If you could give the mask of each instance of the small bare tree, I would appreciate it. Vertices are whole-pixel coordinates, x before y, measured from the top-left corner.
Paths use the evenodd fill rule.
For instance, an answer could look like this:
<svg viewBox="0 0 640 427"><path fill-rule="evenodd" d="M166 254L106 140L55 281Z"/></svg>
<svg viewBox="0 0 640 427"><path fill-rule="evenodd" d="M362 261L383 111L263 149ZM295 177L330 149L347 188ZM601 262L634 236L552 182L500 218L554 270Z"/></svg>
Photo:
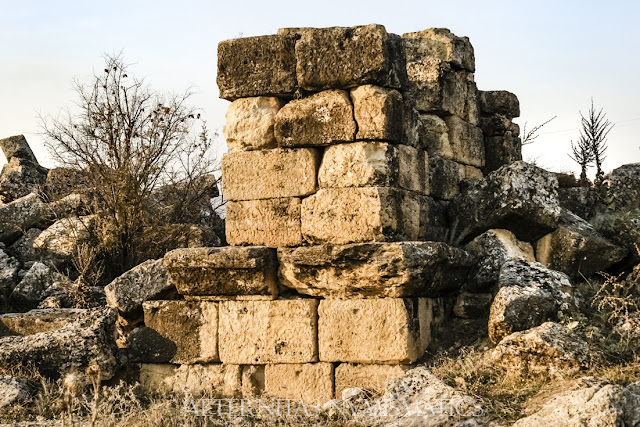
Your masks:
<svg viewBox="0 0 640 427"><path fill-rule="evenodd" d="M522 134L522 143L521 141L522 146L530 144L534 142L539 136L538 131L543 127L555 119L558 116L553 116L553 117L540 124L535 126L529 130L527 130L527 126L528 122L523 125Z"/></svg>
<svg viewBox="0 0 640 427"><path fill-rule="evenodd" d="M584 186L588 184L587 171L588 167L592 166L594 158L591 145L587 141L582 138L581 137L575 145L573 141L571 141L572 154L568 154L570 158L580 165L581 168L580 183Z"/></svg>
<svg viewBox="0 0 640 427"><path fill-rule="evenodd" d="M96 210L104 220L102 229L107 231L104 241L109 241L109 251L117 256L111 262L124 271L141 261L136 255L137 249L134 245L143 230L163 219L168 222L179 222L187 217L193 222L194 209L202 209L202 199L210 200L213 174L218 167L211 154L212 140L198 112L186 104L192 94L189 90L180 95L163 95L151 90L142 79L131 76L127 66L120 55L105 55L104 71L95 74L90 85L74 81L78 97L76 114L67 108L57 118L41 117L41 125L49 148L53 156L62 166L82 171L87 175ZM159 205L166 204L169 199L175 203L164 219L157 215Z"/></svg>
<svg viewBox="0 0 640 427"><path fill-rule="evenodd" d="M607 147L607 137L614 125L606 119L606 115L601 108L597 113L592 98L590 107L586 117L580 111L582 128L579 135L578 146L590 147L592 160L596 167L596 175L595 181L598 186L604 181L604 173L602 169L602 164L606 157L605 154Z"/></svg>

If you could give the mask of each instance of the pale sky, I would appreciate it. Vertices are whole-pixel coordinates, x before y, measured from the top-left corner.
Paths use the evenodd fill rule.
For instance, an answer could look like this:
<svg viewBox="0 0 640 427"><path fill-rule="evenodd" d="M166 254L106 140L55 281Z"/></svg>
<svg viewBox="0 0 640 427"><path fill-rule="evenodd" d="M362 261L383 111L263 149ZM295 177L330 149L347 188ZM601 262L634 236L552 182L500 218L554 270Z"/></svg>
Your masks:
<svg viewBox="0 0 640 427"><path fill-rule="evenodd" d="M634 1L482 1L315 1L133 1L0 1L0 100L0 138L22 133L26 135L40 161L47 166L52 166L39 133L37 115L57 114L60 109L73 104L72 78L88 79L93 71L102 69L102 53L124 52L125 61L132 64L131 73L144 78L155 90L181 92L191 85L197 92L191 103L203 109L210 128L221 131L228 102L219 99L216 83L217 45L219 41L242 36L273 34L281 27L312 27L349 26L376 23L384 25L387 31L400 34L435 27L447 27L460 36L468 36L475 49L477 85L482 90L505 89L513 92L520 98L521 116L517 121L521 126L527 121L530 127L557 114L558 118L542 129L538 140L524 151L524 157L552 170L579 170L568 157L571 139L577 140L580 121L579 109L586 113L592 96L597 107L602 107L615 126L609 136L609 151L604 167L609 170L625 163L640 162L640 86L637 75L640 66L640 2ZM224 141L220 136L218 152L224 152Z"/></svg>

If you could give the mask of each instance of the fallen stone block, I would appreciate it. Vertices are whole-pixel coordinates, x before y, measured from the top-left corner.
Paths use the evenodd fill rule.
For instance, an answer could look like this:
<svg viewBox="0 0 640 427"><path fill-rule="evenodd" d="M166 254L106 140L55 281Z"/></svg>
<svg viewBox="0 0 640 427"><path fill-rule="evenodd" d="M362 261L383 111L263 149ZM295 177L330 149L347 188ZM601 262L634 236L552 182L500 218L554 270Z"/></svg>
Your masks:
<svg viewBox="0 0 640 427"><path fill-rule="evenodd" d="M18 282L19 278L18 274L20 270L20 262L16 259L10 256L2 249L0 249L0 294L9 294L15 287Z"/></svg>
<svg viewBox="0 0 640 427"><path fill-rule="evenodd" d="M405 107L402 95L397 90L371 85L363 85L351 90L350 94L353 102L354 115L357 126L356 140L380 140L399 144L403 142L403 112Z"/></svg>
<svg viewBox="0 0 640 427"><path fill-rule="evenodd" d="M475 63L474 50L468 38L466 37L458 37L445 28L431 28L418 32L406 33L402 35L403 39L414 40L417 42L415 48L421 57L425 58L431 58L450 63L457 68L464 69L470 72L475 72Z"/></svg>
<svg viewBox="0 0 640 427"><path fill-rule="evenodd" d="M16 157L12 157L2 168L0 175L0 201L7 203L21 198L44 187L47 176L47 169L41 166L36 162Z"/></svg>
<svg viewBox="0 0 640 427"><path fill-rule="evenodd" d="M524 162L515 162L490 174L482 181L478 181L470 186L467 190L452 200L449 206L449 215L452 220L452 232L457 240L462 242L467 241L481 234L488 229L508 229L520 240L531 242L536 240L556 229L560 215L560 210L557 194L558 183L554 174Z"/></svg>
<svg viewBox="0 0 640 427"><path fill-rule="evenodd" d="M180 301L147 301L143 303L145 325L159 334L168 344L172 342L173 354L168 354L170 363L186 364L202 363L219 361L218 350L218 304L214 302Z"/></svg>
<svg viewBox="0 0 640 427"><path fill-rule="evenodd" d="M489 174L503 166L508 165L514 162L522 160L522 146L521 139L515 134L510 131L500 136L487 137L484 139L485 153L485 157L486 161L483 170L485 174Z"/></svg>
<svg viewBox="0 0 640 427"><path fill-rule="evenodd" d="M139 381L143 390L150 395L165 395L171 393L186 395L214 397L241 397L241 369L240 365L220 364L172 365L168 364L142 364L140 368Z"/></svg>
<svg viewBox="0 0 640 427"><path fill-rule="evenodd" d="M501 115L509 119L512 119L520 116L520 111L518 98L512 93L503 90L499 91L479 91L478 97L480 110L483 115L492 115L496 114Z"/></svg>
<svg viewBox="0 0 640 427"><path fill-rule="evenodd" d="M59 329L74 322L77 318L81 317L86 312L81 309L65 308L57 309L36 309L23 313L9 313L0 316L0 336L9 336L13 335L22 336L32 335L43 332L48 332Z"/></svg>
<svg viewBox="0 0 640 427"><path fill-rule="evenodd" d="M15 157L37 163L37 160L24 135L16 135L4 139L0 139L0 146L7 161Z"/></svg>
<svg viewBox="0 0 640 427"><path fill-rule="evenodd" d="M465 177L465 170L463 165L448 159L438 156L429 156L429 186L431 196L441 199L450 200L460 193L460 183Z"/></svg>
<svg viewBox="0 0 640 427"><path fill-rule="evenodd" d="M8 203L0 205L0 224L3 224L0 228L0 242L5 243L12 243L22 235L23 231L31 228L43 221L48 216L48 211L45 204L41 202L37 194L33 193Z"/></svg>
<svg viewBox="0 0 640 427"><path fill-rule="evenodd" d="M269 299L277 297L277 283L276 279L277 263L275 250L263 247L218 247L216 248L194 248L173 250L165 255L164 264L179 293L187 298L192 297L214 298L219 297L248 297L252 296Z"/></svg>
<svg viewBox="0 0 640 427"><path fill-rule="evenodd" d="M226 199L232 201L305 196L316 192L316 177L319 160L319 154L316 150L308 148L300 148L296 149L280 149L227 153L223 156L222 167Z"/></svg>
<svg viewBox="0 0 640 427"><path fill-rule="evenodd" d="M335 369L335 395L338 399L346 388L359 388L368 392L373 395L382 394L386 390L386 386L388 382L401 376L414 366L410 365L391 365L359 364L341 363Z"/></svg>
<svg viewBox="0 0 640 427"><path fill-rule="evenodd" d="M231 151L246 151L276 148L276 142L274 132L275 117L281 107L282 103L277 97L254 97L237 99L231 103L227 110L226 117L226 123L223 128L223 133L228 146Z"/></svg>
<svg viewBox="0 0 640 427"><path fill-rule="evenodd" d="M550 269L560 271L574 278L591 276L598 272L603 271L622 260L627 254L629 250L616 245L601 235L586 221L566 209L562 209L557 230L541 238L536 245L537 260Z"/></svg>
<svg viewBox="0 0 640 427"><path fill-rule="evenodd" d="M399 242L397 243L362 243L342 245L325 245L278 249L279 275L282 285L294 289L299 293L328 298L364 298L424 296L431 297L461 288L465 283L468 271L474 261L466 252L439 242Z"/></svg>
<svg viewBox="0 0 640 427"><path fill-rule="evenodd" d="M228 202L226 206L225 231L228 244L233 245L252 245L272 247L291 246L296 246L303 243L301 227L301 202L299 198L280 198L274 199Z"/></svg>
<svg viewBox="0 0 640 427"><path fill-rule="evenodd" d="M611 204L618 212L628 212L634 210L640 209L640 163L633 163L621 166L615 169L608 175L606 180L609 185L608 195L611 199Z"/></svg>
<svg viewBox="0 0 640 427"><path fill-rule="evenodd" d="M315 91L332 88L341 88L345 89L366 84L370 84L399 89L402 85L403 67L398 37L387 33L383 26L373 24L364 26L303 29L299 32L300 38L296 43L297 76L300 87L306 90Z"/></svg>
<svg viewBox="0 0 640 427"><path fill-rule="evenodd" d="M448 128L448 135L453 155L452 160L462 164L475 166L479 168L485 166L485 151L483 135L481 129L466 122L460 118L454 115L445 117L445 122Z"/></svg>
<svg viewBox="0 0 640 427"><path fill-rule="evenodd" d="M402 188L424 194L429 194L428 168L429 168L427 152L413 147L402 145L394 145L384 142L355 142L355 143L332 145L325 150L318 175L318 183L321 188L366 187L391 187Z"/></svg>
<svg viewBox="0 0 640 427"><path fill-rule="evenodd" d="M269 364L265 366L264 374L265 378L265 393L271 396L281 399L290 399L307 403L320 405L333 398L334 378L334 366L330 363L305 363L303 364Z"/></svg>
<svg viewBox="0 0 640 427"><path fill-rule="evenodd" d="M279 35L256 36L223 41L218 44L218 64L217 83L220 90L220 98L231 100L248 97L261 96L267 96L292 97L297 88L295 48L295 38Z"/></svg>
<svg viewBox="0 0 640 427"><path fill-rule="evenodd" d="M321 361L331 362L376 363L405 364L412 363L422 356L430 341L432 313L431 302L425 298L402 299L398 298L346 300L328 299L321 300L318 310L318 336L319 356Z"/></svg>
<svg viewBox="0 0 640 427"><path fill-rule="evenodd" d="M281 363L306 363L318 361L317 326L317 313L318 301L313 299L298 299L294 300L258 301L220 301L219 338L220 359L225 363L248 364Z"/></svg>
<svg viewBox="0 0 640 427"><path fill-rule="evenodd" d="M274 128L275 137L279 145L285 147L310 146L323 146L338 142L354 141L356 132L356 125L352 103L347 92L340 90L326 90L312 95L308 97L291 101L283 106L276 116Z"/></svg>
<svg viewBox="0 0 640 427"><path fill-rule="evenodd" d="M33 243L42 231L37 228L31 228L26 230L22 236L7 248L7 252L13 257L20 260L24 263L32 263L37 261L40 259L36 252L35 248L33 247Z"/></svg>
<svg viewBox="0 0 640 427"><path fill-rule="evenodd" d="M18 283L10 294L10 300L13 306L22 309L31 309L36 308L43 298L44 293L56 282L69 280L67 277L55 271L46 265L40 262L35 262ZM2 269L0 277L6 275L6 269ZM0 266L2 262L0 259Z"/></svg>
<svg viewBox="0 0 640 427"><path fill-rule="evenodd" d="M34 241L33 246L40 257L56 265L59 265L70 262L81 244L88 241L92 235L92 230L97 219L97 215L86 215L88 216L64 218L59 219L41 233L38 236Z"/></svg>
<svg viewBox="0 0 640 427"><path fill-rule="evenodd" d="M324 188L302 201L302 234L311 243L326 243L343 244L355 242L376 241L416 240L419 234L420 209L418 200L410 192L387 187L365 187L361 188Z"/></svg>

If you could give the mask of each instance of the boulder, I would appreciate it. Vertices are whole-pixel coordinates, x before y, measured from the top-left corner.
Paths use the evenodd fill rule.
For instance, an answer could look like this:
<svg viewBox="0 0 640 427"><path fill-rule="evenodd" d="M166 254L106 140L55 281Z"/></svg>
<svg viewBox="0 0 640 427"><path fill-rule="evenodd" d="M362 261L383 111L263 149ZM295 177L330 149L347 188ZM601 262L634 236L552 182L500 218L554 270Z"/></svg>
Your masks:
<svg viewBox="0 0 640 427"><path fill-rule="evenodd" d="M299 293L318 297L333 298L365 298L422 296L431 297L459 289L464 285L468 271L473 262L473 258L463 251L439 242L399 242L397 243L364 243L341 245L325 245L278 249L279 274L282 285L294 289Z"/></svg>
<svg viewBox="0 0 640 427"><path fill-rule="evenodd" d="M142 304L149 300L171 299L178 293L170 277L162 259L146 261L121 275L105 287L106 300L108 305L118 310L119 315L131 321L141 318L142 314Z"/></svg>
<svg viewBox="0 0 640 427"><path fill-rule="evenodd" d="M465 246L465 250L478 259L476 266L471 270L470 279L467 283L466 289L476 292L491 291L497 284L502 266L509 260L520 260L530 262L536 262L533 246L529 243L519 241L514 234L507 230L501 229L493 229L485 232L470 242Z"/></svg>
<svg viewBox="0 0 640 427"><path fill-rule="evenodd" d="M350 95L353 104L355 120L357 124L356 140L377 140L395 143L403 143L403 112L405 107L402 95L397 90L371 85L363 85L351 90Z"/></svg>
<svg viewBox="0 0 640 427"><path fill-rule="evenodd" d="M479 96L478 96L480 112L484 115L502 115L508 119L512 119L520 116L520 110L518 98L512 93L502 90L497 91L479 91Z"/></svg>
<svg viewBox="0 0 640 427"><path fill-rule="evenodd" d="M46 291L56 282L68 280L65 276L57 272L48 266L40 262L35 262L16 286L11 293L10 298L13 306L23 310L37 307Z"/></svg>
<svg viewBox="0 0 640 427"><path fill-rule="evenodd" d="M399 37L387 33L382 25L371 24L366 26L301 29L298 33L300 37L295 46L297 79L301 88L310 91L318 91L331 88L345 89L367 84L399 89L402 85L404 72Z"/></svg>
<svg viewBox="0 0 640 427"><path fill-rule="evenodd" d="M628 249L628 257L626 261L627 265L632 266L637 265L640 261L640 254L637 249L640 248L640 216L635 216L630 218L624 218L619 221L615 221L614 226L603 232L610 239L624 248Z"/></svg>
<svg viewBox="0 0 640 427"><path fill-rule="evenodd" d="M3 151L8 163L4 165L0 174L0 202L7 203L25 196L33 192L37 192L44 186L47 175L47 169L40 166L23 134L0 140L0 147Z"/></svg>
<svg viewBox="0 0 640 427"><path fill-rule="evenodd" d="M529 416L518 420L513 426L518 427L535 427L543 425L582 426L637 426L640 422L640 386L637 382L625 387L614 384L605 379L600 379L592 377L582 377L568 391L564 391L550 398L541 409Z"/></svg>
<svg viewBox="0 0 640 427"><path fill-rule="evenodd" d="M611 200L611 205L617 212L622 212L640 209L640 163L634 163L632 164L627 164L613 170L607 177L606 182L609 184L608 195Z"/></svg>
<svg viewBox="0 0 640 427"><path fill-rule="evenodd" d="M37 254L35 249L33 246L35 240L43 230L36 228L30 228L17 240L7 248L7 251L10 255L24 263L28 263L37 261L41 258Z"/></svg>
<svg viewBox="0 0 640 427"><path fill-rule="evenodd" d="M37 194L33 193L8 203L0 205L0 242L5 243L12 243L21 236L23 231L32 228L44 220L49 214L45 204L41 202Z"/></svg>
<svg viewBox="0 0 640 427"><path fill-rule="evenodd" d="M41 257L57 265L63 264L70 261L75 254L80 244L89 240L92 235L91 231L97 218L95 214L87 216L64 218L58 220L52 225L43 231L34 241L33 246Z"/></svg>
<svg viewBox="0 0 640 427"><path fill-rule="evenodd" d="M22 401L29 399L31 395L31 391L27 379L23 378L8 376L0 376L0 409L10 406L17 405Z"/></svg>
<svg viewBox="0 0 640 427"><path fill-rule="evenodd" d="M254 97L237 99L231 103L226 112L226 123L223 128L223 133L230 151L243 151L268 149L277 147L274 132L274 127L276 115L283 103L277 98L260 96Z"/></svg>
<svg viewBox="0 0 640 427"><path fill-rule="evenodd" d="M523 376L549 375L553 377L562 377L589 367L594 359L588 345L576 332L561 324L551 322L547 322L528 330L511 334L503 338L489 354L488 358L491 363L512 373Z"/></svg>
<svg viewBox="0 0 640 427"><path fill-rule="evenodd" d="M564 188L560 187L558 191L559 199L561 207L569 211L590 222L598 213L602 213L607 210L606 206L597 190L594 187L589 186L585 187L570 187Z"/></svg>
<svg viewBox="0 0 640 427"><path fill-rule="evenodd" d="M553 232L541 238L536 245L536 253L538 261L551 269L563 272L573 278L584 277L589 277L600 271L604 271L624 258L629 250L619 247L601 235L586 221L566 209L562 209L557 229Z"/></svg>
<svg viewBox="0 0 640 427"><path fill-rule="evenodd" d="M115 320L117 314L109 308L83 310L74 321L65 325L58 329L22 336L6 336L0 338L0 367L7 368L18 366L27 366L31 364L44 376L56 378L60 377L71 371L83 370L92 365L97 365L102 379L109 379L115 374L116 368Z"/></svg>
<svg viewBox="0 0 640 427"><path fill-rule="evenodd" d="M538 326L547 321L557 319L559 310L567 313L576 308L576 301L572 294L572 286L568 276L562 273L547 269L538 263L529 263L522 261L507 261L502 267L498 283L500 288L491 306L488 326L490 340L497 344L506 336L512 333L529 329ZM528 313L524 317L521 313Z"/></svg>
<svg viewBox="0 0 640 427"><path fill-rule="evenodd" d="M561 210L558 203L557 190L558 185L555 175L542 169L524 162L515 162L491 173L482 181L478 181L470 185L466 191L455 198L449 205L449 215L452 220L453 233L458 241L468 241L489 229L508 229L520 240L529 242L534 241L554 230L557 226Z"/></svg>
<svg viewBox="0 0 640 427"><path fill-rule="evenodd" d="M217 83L220 90L220 98L231 100L248 97L265 96L292 97L297 90L295 44L295 39L289 36L277 35L250 37L223 41L218 44L218 64Z"/></svg>
<svg viewBox="0 0 640 427"><path fill-rule="evenodd" d="M18 281L18 274L20 267L19 261L14 258L9 256L3 249L0 249L0 294L3 293L10 292L14 288Z"/></svg>
<svg viewBox="0 0 640 427"><path fill-rule="evenodd" d="M279 146L287 147L306 146L323 146L337 142L354 141L356 132L356 125L352 103L347 92L342 90L327 90L312 95L308 97L291 101L283 106L275 117L274 133Z"/></svg>

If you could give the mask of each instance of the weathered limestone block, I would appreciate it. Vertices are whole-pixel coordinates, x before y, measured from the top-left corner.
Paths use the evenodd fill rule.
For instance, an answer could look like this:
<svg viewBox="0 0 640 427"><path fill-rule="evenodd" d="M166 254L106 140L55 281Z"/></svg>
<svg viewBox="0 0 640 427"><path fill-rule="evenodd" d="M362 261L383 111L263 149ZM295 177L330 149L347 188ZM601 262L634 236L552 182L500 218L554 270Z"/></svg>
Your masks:
<svg viewBox="0 0 640 427"><path fill-rule="evenodd" d="M183 394L190 394L196 396L239 397L241 393L241 369L240 365L219 364L173 365L169 364L141 364L139 377L140 385L145 392L152 395L160 395L172 393Z"/></svg>
<svg viewBox="0 0 640 427"><path fill-rule="evenodd" d="M479 91L475 82L473 73L469 73L467 76L467 93L464 111L462 118L469 123L476 126L479 126L480 118L480 114L478 98Z"/></svg>
<svg viewBox="0 0 640 427"><path fill-rule="evenodd" d="M39 191L45 184L47 176L47 169L41 166L36 162L12 156L2 168L0 175L0 201L7 203L28 195L30 193Z"/></svg>
<svg viewBox="0 0 640 427"><path fill-rule="evenodd" d="M467 283L467 289L478 292L489 291L497 284L502 266L509 260L520 260L528 262L536 262L533 246L529 243L519 241L514 234L507 230L501 229L492 229L480 235L466 245L464 249L471 254L478 258L478 264L471 270L470 279Z"/></svg>
<svg viewBox="0 0 640 427"><path fill-rule="evenodd" d="M188 364L219 361L218 350L218 304L214 302L178 301L148 301L143 304L145 326L154 330L166 340L173 344L174 351L169 361L173 363Z"/></svg>
<svg viewBox="0 0 640 427"><path fill-rule="evenodd" d="M271 396L282 399L291 399L307 403L311 403L320 405L333 398L334 374L334 369L331 363L306 363L302 364L270 364L266 365L264 370L265 382L265 393Z"/></svg>
<svg viewBox="0 0 640 427"><path fill-rule="evenodd" d="M25 313L11 313L0 315L0 336L5 336L16 335L23 336L52 331L61 328L74 322L77 318L82 316L84 312L82 309L63 308L59 309L37 309L31 310Z"/></svg>
<svg viewBox="0 0 640 427"><path fill-rule="evenodd" d="M268 299L277 297L277 284L276 273L277 269L276 250L264 247L229 247L177 249L165 254L164 262L172 281L180 293L186 297L219 298L233 297L244 298L252 296Z"/></svg>
<svg viewBox="0 0 640 427"><path fill-rule="evenodd" d="M481 169L478 168L470 165L463 165L464 173L464 179L467 180L480 180L484 179L484 175Z"/></svg>
<svg viewBox="0 0 640 427"><path fill-rule="evenodd" d="M388 382L401 376L407 371L412 368L412 365L389 365L359 364L341 363L335 369L335 395L338 399L346 388L359 388L367 391L374 395L384 393Z"/></svg>
<svg viewBox="0 0 640 427"><path fill-rule="evenodd" d="M23 231L33 227L46 218L48 211L45 204L41 202L37 194L33 193L6 204L0 204L0 242L10 243L19 238Z"/></svg>
<svg viewBox="0 0 640 427"><path fill-rule="evenodd" d="M536 253L539 262L551 269L560 271L574 278L591 276L598 272L603 271L620 261L627 255L628 249L617 246L601 235L586 221L566 209L562 209L557 230L541 238L536 245Z"/></svg>
<svg viewBox="0 0 640 427"><path fill-rule="evenodd" d="M458 163L439 156L429 156L429 186L431 196L441 199L450 200L460 193L460 183L465 177L465 166Z"/></svg>
<svg viewBox="0 0 640 427"><path fill-rule="evenodd" d="M5 295L11 292L16 285L19 279L20 262L16 259L10 256L2 249L0 249L0 295Z"/></svg>
<svg viewBox="0 0 640 427"><path fill-rule="evenodd" d="M347 92L340 90L327 90L304 98L291 101L282 107L275 118L274 132L278 144L285 147L308 146L322 146L337 142L351 141L355 140L356 128L353 106Z"/></svg>
<svg viewBox="0 0 640 427"><path fill-rule="evenodd" d="M616 209L621 212L630 211L636 209L640 209L640 163L634 163L621 166L613 170L607 177L607 181L609 185L609 194Z"/></svg>
<svg viewBox="0 0 640 427"><path fill-rule="evenodd" d="M301 294L334 298L398 297L417 296L434 296L451 290L460 289L466 280L468 270L474 262L473 258L463 251L440 242L398 242L396 243L363 243L343 245L325 245L294 248L280 248L278 252L280 280L283 285L294 289Z"/></svg>
<svg viewBox="0 0 640 427"><path fill-rule="evenodd" d="M309 242L343 244L355 242L375 241L414 240L419 236L420 209L417 198L405 191L387 187L365 187L361 188L324 188L302 201L302 234Z"/></svg>
<svg viewBox="0 0 640 427"><path fill-rule="evenodd" d="M301 229L301 202L299 198L280 198L274 199L228 202L226 206L225 231L228 244L233 245L254 245L271 247L292 246L300 245L303 241Z"/></svg>
<svg viewBox="0 0 640 427"><path fill-rule="evenodd" d="M405 364L415 362L424 352L430 342L430 332L432 316L432 302L425 298L400 299L396 298L385 298L381 299L370 299L348 300L327 299L321 300L318 310L318 343L320 360L329 362L378 363Z"/></svg>
<svg viewBox="0 0 640 427"><path fill-rule="evenodd" d="M353 102L355 119L357 124L357 130L356 139L361 140L379 140L396 143L402 143L403 125L403 116L404 104L402 95L396 89L390 89L372 85L363 85L351 90L351 98Z"/></svg>
<svg viewBox="0 0 640 427"><path fill-rule="evenodd" d="M318 301L311 299L297 299L293 300L259 301L220 301L219 348L221 360L226 363L249 364L280 363L306 363L318 361L317 326L317 313Z"/></svg>
<svg viewBox="0 0 640 427"><path fill-rule="evenodd" d="M291 97L297 89L295 47L295 38L279 35L256 36L223 41L218 44L218 64L217 83L220 90L220 98L234 100L238 98L270 95L274 96Z"/></svg>
<svg viewBox="0 0 640 427"><path fill-rule="evenodd" d="M590 367L592 356L588 344L575 332L563 325L551 322L546 322L539 326L525 331L514 333L505 337L489 354L489 360L494 364L515 373L530 375L550 374L551 376L562 377L578 371L582 368Z"/></svg>
<svg viewBox="0 0 640 427"><path fill-rule="evenodd" d="M498 91L479 91L478 97L480 110L483 115L499 114L509 119L512 119L520 116L520 111L518 98L514 94L503 90Z"/></svg>
<svg viewBox="0 0 640 427"><path fill-rule="evenodd" d="M43 298L44 293L57 281L68 281L69 279L48 266L40 262L35 262L18 283L10 294L10 300L13 306L22 310L36 308ZM9 269L6 268L7 264L1 255L0 257L0 265L2 269L2 273L0 273L0 289L5 281L7 274L11 275L11 270L15 268L17 274L19 262L15 262L14 266L9 265Z"/></svg>
<svg viewBox="0 0 640 427"><path fill-rule="evenodd" d="M463 292L457 296L453 310L454 314L458 317L468 319L477 319L486 316L489 312L490 307L493 300L493 295L490 293L475 293Z"/></svg>
<svg viewBox="0 0 640 427"><path fill-rule="evenodd" d="M26 230L22 236L7 248L7 252L12 256L20 260L24 263L37 262L39 258L32 244L42 231L37 228L31 228Z"/></svg>
<svg viewBox="0 0 640 427"><path fill-rule="evenodd" d="M12 158L19 158L31 161L37 164L37 160L24 135L18 135L0 139L0 147L8 162Z"/></svg>
<svg viewBox="0 0 640 427"><path fill-rule="evenodd" d="M513 131L517 130L516 135L519 133L519 126L511 121L511 119L499 114L493 114L480 117L478 125L482 130L485 137L503 136L508 131Z"/></svg>
<svg viewBox="0 0 640 427"><path fill-rule="evenodd" d="M405 145L394 145L383 142L356 142L354 143L333 145L327 148L324 153L318 176L318 183L321 188L328 187L334 188L351 187L398 187L428 195L428 157L427 152Z"/></svg>
<svg viewBox="0 0 640 427"><path fill-rule="evenodd" d="M400 88L402 84L403 67L398 37L387 33L383 26L373 24L348 28L340 27L313 29L304 29L300 31L300 39L296 42L297 76L300 87L306 90L315 91L332 88L350 88L361 85L370 84L393 88Z"/></svg>
<svg viewBox="0 0 640 427"><path fill-rule="evenodd" d="M131 320L134 320L142 315L142 303L148 300L154 300L169 299L177 293L176 289L169 276L162 259L157 260L148 260L121 275L105 287L105 292L108 306L118 309L119 315Z"/></svg>
<svg viewBox="0 0 640 427"><path fill-rule="evenodd" d="M560 211L557 195L558 184L555 175L542 169L524 162L516 162L490 173L486 178L471 185L469 189L452 200L449 206L449 216L455 221L451 226L455 228L456 238L460 241L469 240L489 229L501 228L510 230L520 240L532 242L553 231L557 227Z"/></svg>
<svg viewBox="0 0 640 427"><path fill-rule="evenodd" d="M316 189L316 175L320 158L317 150L308 148L288 149L279 149L230 153L224 154L222 162L222 171L224 182L226 199L231 201L265 199L304 196L314 193Z"/></svg>
<svg viewBox="0 0 640 427"><path fill-rule="evenodd" d="M625 266L634 266L640 263L640 254L636 248L636 247L640 247L640 216L636 216L629 218L625 218L615 222L613 226L608 230L606 230L606 236L616 243L627 249L629 253L625 261Z"/></svg>
<svg viewBox="0 0 640 427"><path fill-rule="evenodd" d="M452 160L454 156L448 133L449 129L443 119L435 115L425 114L420 114L420 139L421 143L426 149L430 156L439 156L446 159Z"/></svg>
<svg viewBox="0 0 640 427"><path fill-rule="evenodd" d="M269 149L277 147L274 132L275 117L280 108L282 103L277 97L258 97L243 98L233 101L229 106L226 115L226 123L223 128L223 133L230 151L243 151Z"/></svg>
<svg viewBox="0 0 640 427"><path fill-rule="evenodd" d="M445 62L451 63L454 67L464 69L471 72L475 72L475 63L474 50L468 38L466 37L458 37L445 28L432 28L421 31L410 33L406 33L401 36L405 39L410 39L418 41L416 48L420 55L426 58L433 58Z"/></svg>
<svg viewBox="0 0 640 427"><path fill-rule="evenodd" d="M559 311L568 312L575 309L577 304L572 292L572 286L568 276L562 273L548 269L537 263L529 263L522 261L507 261L502 267L498 284L500 289L495 297L491 307L488 326L489 338L496 344L511 333L532 328L550 320L556 320ZM524 317L521 313L528 313Z"/></svg>
<svg viewBox="0 0 640 427"><path fill-rule="evenodd" d="M92 229L97 218L96 215L87 215L87 216L64 218L58 220L52 225L43 231L34 241L33 245L38 254L56 263L69 262L80 244L90 239L92 235Z"/></svg>
<svg viewBox="0 0 640 427"><path fill-rule="evenodd" d="M460 118L452 115L445 118L448 129L448 134L453 156L452 160L461 163L478 167L483 167L485 163L485 155L483 135L481 129L466 122Z"/></svg>
<svg viewBox="0 0 640 427"><path fill-rule="evenodd" d="M508 165L514 162L522 160L522 146L521 139L511 131L507 131L504 135L488 137L484 139L485 153L485 166L483 169L484 173L487 174L496 170L503 166Z"/></svg>
<svg viewBox="0 0 640 427"><path fill-rule="evenodd" d="M265 365L242 365L242 396L245 398L255 396L259 396L265 392Z"/></svg>

